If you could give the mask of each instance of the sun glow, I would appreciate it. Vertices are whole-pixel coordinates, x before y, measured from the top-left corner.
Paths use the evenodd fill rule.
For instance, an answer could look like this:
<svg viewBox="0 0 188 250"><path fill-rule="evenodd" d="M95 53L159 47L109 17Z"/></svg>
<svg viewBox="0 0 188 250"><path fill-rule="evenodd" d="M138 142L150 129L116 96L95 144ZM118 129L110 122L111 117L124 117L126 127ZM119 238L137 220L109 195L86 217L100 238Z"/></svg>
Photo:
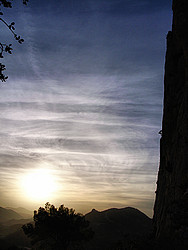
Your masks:
<svg viewBox="0 0 188 250"><path fill-rule="evenodd" d="M38 170L34 170L26 174L22 177L22 186L24 194L25 195L28 197L26 198L34 201L41 201L46 200L53 197L53 196L57 190L57 185L55 181L55 179L52 172L50 170L46 169L36 169Z"/></svg>

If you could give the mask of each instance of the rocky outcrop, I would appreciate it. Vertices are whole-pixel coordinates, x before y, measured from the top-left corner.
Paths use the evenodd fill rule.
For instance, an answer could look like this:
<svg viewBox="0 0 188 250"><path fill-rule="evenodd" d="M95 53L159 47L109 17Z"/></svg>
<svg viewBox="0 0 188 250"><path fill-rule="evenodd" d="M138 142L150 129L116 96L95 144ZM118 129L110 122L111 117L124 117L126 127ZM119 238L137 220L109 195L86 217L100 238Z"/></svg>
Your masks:
<svg viewBox="0 0 188 250"><path fill-rule="evenodd" d="M165 68L164 89L164 104L162 130L160 145L160 164L157 184L156 199L154 209L154 216L153 220L155 237L160 240L165 239L169 239L177 249L184 249L188 244L188 0L173 0L173 20L172 31L169 32L167 36L167 47Z"/></svg>

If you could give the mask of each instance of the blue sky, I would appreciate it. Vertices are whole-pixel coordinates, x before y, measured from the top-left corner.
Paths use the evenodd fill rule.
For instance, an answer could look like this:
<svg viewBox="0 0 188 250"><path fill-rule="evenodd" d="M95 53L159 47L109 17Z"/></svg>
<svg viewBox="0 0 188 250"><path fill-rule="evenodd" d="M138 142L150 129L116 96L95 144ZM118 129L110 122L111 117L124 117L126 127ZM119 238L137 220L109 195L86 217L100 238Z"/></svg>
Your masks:
<svg viewBox="0 0 188 250"><path fill-rule="evenodd" d="M25 197L23 188L20 184L22 178L29 173L38 169L49 170L58 186L56 191L48 200L57 205L62 203L84 213L93 208L100 210L112 207L135 206L152 217L152 212L159 158L159 137L158 132L161 128L163 93L163 81L166 34L171 28L171 1L121 0L45 1L45 5L40 1L30 1L28 8L17 4L13 9L6 12L5 19L16 22L16 31L26 40L22 46L18 45L6 29L2 25L1 40L5 39L13 43L14 51L13 55L5 57L9 79L6 84L1 85L0 98L0 139L1 143L0 156L0 171L1 175L0 188L2 206L26 206L32 209L44 204L47 200L36 201Z"/></svg>

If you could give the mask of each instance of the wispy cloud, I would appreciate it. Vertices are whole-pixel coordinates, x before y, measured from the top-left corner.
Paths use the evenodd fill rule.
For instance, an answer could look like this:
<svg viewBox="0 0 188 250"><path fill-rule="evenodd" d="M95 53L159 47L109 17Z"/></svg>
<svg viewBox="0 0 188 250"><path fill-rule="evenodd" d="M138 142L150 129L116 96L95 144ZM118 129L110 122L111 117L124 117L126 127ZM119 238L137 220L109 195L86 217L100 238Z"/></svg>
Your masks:
<svg viewBox="0 0 188 250"><path fill-rule="evenodd" d="M144 196L152 198L153 194L147 190L153 190L158 161L158 137L157 133L160 127L161 106L157 98L152 104L147 88L141 87L139 95L131 86L140 79L140 84L144 85L146 79L141 77L131 78L126 82L118 77L99 77L100 81L108 83L106 84L97 83L91 87L91 83L97 81L96 77L78 77L74 86L72 76L69 80L72 84L67 86L58 82L53 84L53 91L48 91L41 93L37 83L33 84L27 96L27 87L22 83L16 83L15 87L17 95L15 101L15 92L10 96L2 98L0 105L1 115L1 140L3 147L1 151L1 166L12 171L12 178L10 182L14 183L14 175L17 176L17 168L20 172L46 165L52 169L59 181L59 191L57 200L63 199L63 202L74 205L80 199L84 201L88 200L90 205L96 199L98 208L110 199L112 204L135 204L136 200L145 200ZM9 191L18 190L15 186ZM4 183L9 179L5 175ZM22 90L26 94L22 97ZM4 88L2 91L11 91ZM156 78L151 75L149 79ZM79 81L79 88L76 87Z"/></svg>
<svg viewBox="0 0 188 250"><path fill-rule="evenodd" d="M0 150L0 172L1 176L0 189L3 204L19 202L24 199L19 184L20 176L31 170L39 168L47 168L51 170L58 184L59 190L54 197L54 202L72 206L85 212L92 208L103 209L109 207L136 206L151 215L158 164L159 146L159 137L158 132L161 126L163 66L165 45L164 38L170 22L166 20L170 12L164 9L164 2L153 5L147 1L139 1L142 5L135 1L86 1L84 6L73 0L74 12L69 2L65 1L62 12L48 4L44 6L46 11L40 13L41 1L35 8L34 1L26 12L19 16L18 29L24 20L23 36L27 39L23 48L15 46L17 55L8 59L8 67L13 69L10 75L10 81L0 89L0 138L2 146ZM125 2L130 9L142 9L142 13L127 14ZM155 5L159 7L156 12Z"/></svg>

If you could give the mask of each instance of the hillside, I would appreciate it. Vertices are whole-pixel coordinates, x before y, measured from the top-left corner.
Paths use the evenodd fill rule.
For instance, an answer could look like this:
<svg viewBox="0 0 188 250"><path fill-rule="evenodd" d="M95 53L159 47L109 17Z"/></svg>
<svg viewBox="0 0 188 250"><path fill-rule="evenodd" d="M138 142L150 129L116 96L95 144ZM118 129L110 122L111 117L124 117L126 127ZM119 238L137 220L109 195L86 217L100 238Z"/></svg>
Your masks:
<svg viewBox="0 0 188 250"><path fill-rule="evenodd" d="M5 208L8 209L10 209L14 211L20 215L25 219L30 218L33 216L33 211L31 211L22 207L15 208L9 207Z"/></svg>
<svg viewBox="0 0 188 250"><path fill-rule="evenodd" d="M8 208L4 208L0 207L0 249L7 249L12 246L29 246L29 244L30 240L25 236L21 228L23 224L30 223L28 222L32 221L32 216L27 215L27 219L26 219L21 215L17 212L12 209ZM25 212L28 210L22 209L19 211Z"/></svg>
<svg viewBox="0 0 188 250"><path fill-rule="evenodd" d="M93 240L87 245L87 249L99 249L103 250L108 249L113 249L119 242L123 242L127 240L127 238L131 239L137 237L146 237L151 233L151 228L152 220L143 213L135 208L127 207L128 208L116 209L114 208L100 212L94 209L90 213L86 214L86 218L90 223L91 226L95 233Z"/></svg>
<svg viewBox="0 0 188 250"><path fill-rule="evenodd" d="M10 209L7 209L0 207L0 223L3 223L9 220L11 220L15 219L16 220L24 218L21 216L21 215L14 211Z"/></svg>
<svg viewBox="0 0 188 250"><path fill-rule="evenodd" d="M30 241L30 239L26 236L21 228L21 224L20 227L15 231L2 238L0 238L0 250L15 249L22 249L26 247L26 249L31 246Z"/></svg>
<svg viewBox="0 0 188 250"><path fill-rule="evenodd" d="M95 250L116 249L118 243L124 244L128 240L139 237L143 238L149 235L151 228L151 219L141 212L134 208L128 207L126 208L118 209L114 208L103 211L100 212L94 209L92 211L85 215L86 219L90 222L90 226L91 226L95 234L93 239L85 245L87 250ZM24 234L21 228L22 225L28 223L29 219L25 220L27 219L15 220L16 219L7 221L7 225L0 225L0 231L1 235L0 240L1 249L7 249L12 246L26 247L30 246L30 241ZM122 247L118 249L123 249Z"/></svg>
<svg viewBox="0 0 188 250"><path fill-rule="evenodd" d="M27 215L27 219L26 220L23 216L9 208L4 208L0 207L0 238L7 236L10 234L14 233L21 228L22 225L30 222L31 220L32 222L32 216ZM25 211L23 208L22 211Z"/></svg>

